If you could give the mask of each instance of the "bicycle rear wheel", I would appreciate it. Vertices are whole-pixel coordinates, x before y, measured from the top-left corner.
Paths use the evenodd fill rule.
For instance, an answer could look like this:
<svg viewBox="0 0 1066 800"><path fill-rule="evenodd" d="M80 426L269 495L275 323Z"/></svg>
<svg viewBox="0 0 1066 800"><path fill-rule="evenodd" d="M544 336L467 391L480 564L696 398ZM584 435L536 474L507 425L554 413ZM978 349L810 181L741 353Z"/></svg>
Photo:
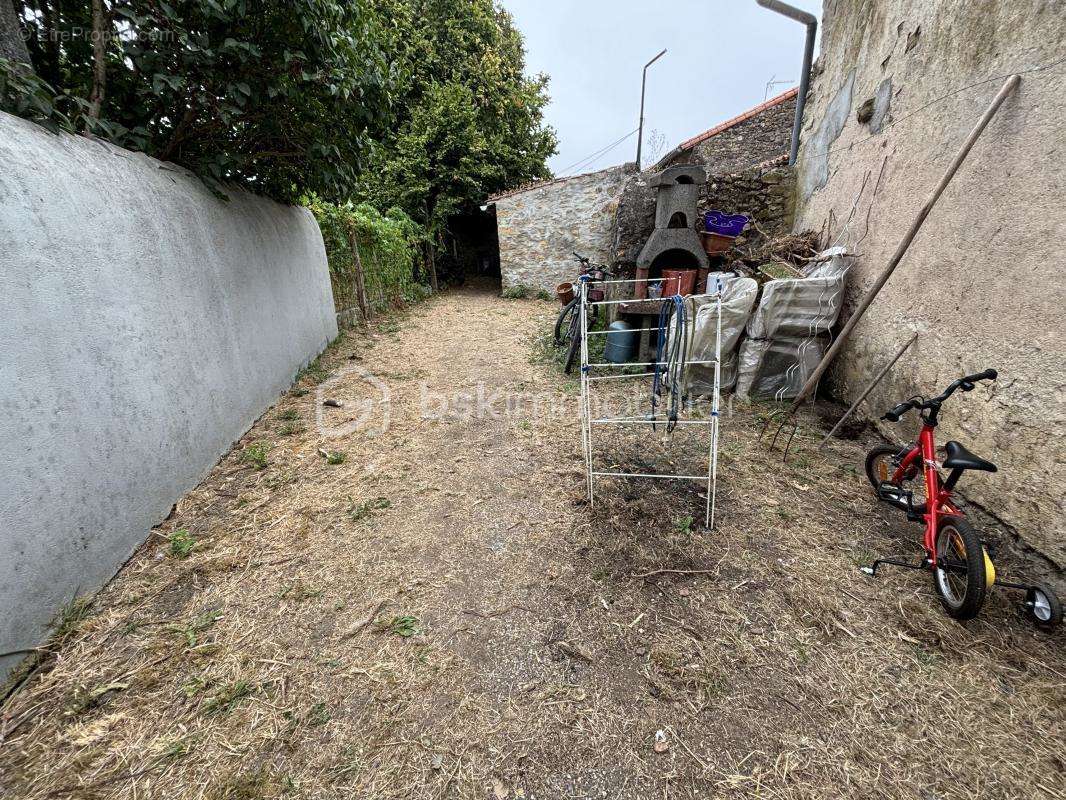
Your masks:
<svg viewBox="0 0 1066 800"><path fill-rule="evenodd" d="M937 565L933 571L933 581L934 587L948 615L960 621L971 619L978 614L985 600L986 588L985 555L980 537L962 517L945 517L940 523L936 538L936 553Z"/></svg>
<svg viewBox="0 0 1066 800"><path fill-rule="evenodd" d="M899 462L898 457L902 449L900 446L888 445L880 445L870 450L866 457L865 470L868 479L877 494L881 483L890 482ZM917 466L911 465L904 473L898 485L902 490L912 492L913 496L912 500L916 513L924 513L926 498L924 475Z"/></svg>

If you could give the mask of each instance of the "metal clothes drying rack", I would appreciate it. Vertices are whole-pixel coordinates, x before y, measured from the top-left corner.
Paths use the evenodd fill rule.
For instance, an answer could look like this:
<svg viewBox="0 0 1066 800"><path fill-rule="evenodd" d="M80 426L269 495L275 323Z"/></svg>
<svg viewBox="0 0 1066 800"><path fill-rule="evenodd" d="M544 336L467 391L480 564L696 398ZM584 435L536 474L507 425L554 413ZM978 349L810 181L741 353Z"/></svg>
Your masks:
<svg viewBox="0 0 1066 800"><path fill-rule="evenodd" d="M640 417L592 417L592 383L629 379L653 378L658 367L658 362L590 363L588 345L589 335L606 335L609 331L589 331L587 311L592 306L606 306L635 302L630 299L589 301L589 279L583 275L580 282L581 368L581 408L582 440L586 464L587 486L590 508L595 506L594 485L595 477L623 477L649 479L706 481L705 525L710 529L714 524L717 476L720 410L722 291L720 281L717 292L703 296L713 298L716 320L715 359L688 361L683 365L683 369L697 365L713 366L714 374L710 419L677 419L677 425L706 425L711 429L708 447L707 470L705 475L612 471L595 469L593 429L601 425L652 426L653 433L658 423L664 425L668 422L656 414ZM617 374L594 374L598 371L630 367L652 367L653 371ZM651 282L652 278L596 281L597 286L644 283ZM659 329L643 328L633 332Z"/></svg>

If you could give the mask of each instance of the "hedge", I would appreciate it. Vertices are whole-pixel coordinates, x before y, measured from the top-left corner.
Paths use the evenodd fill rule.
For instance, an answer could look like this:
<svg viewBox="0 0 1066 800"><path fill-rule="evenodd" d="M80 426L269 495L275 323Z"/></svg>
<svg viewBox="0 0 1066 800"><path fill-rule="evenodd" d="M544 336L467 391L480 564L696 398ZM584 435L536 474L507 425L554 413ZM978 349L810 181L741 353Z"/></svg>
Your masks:
<svg viewBox="0 0 1066 800"><path fill-rule="evenodd" d="M356 242L364 274L364 282L370 314L376 314L427 297L430 288L415 279L421 259L422 231L406 213L394 208L383 214L369 203L336 205L313 197L306 200L306 204L316 218L322 232L328 259L335 304L338 313L353 312L358 314L356 267L351 248L352 238Z"/></svg>

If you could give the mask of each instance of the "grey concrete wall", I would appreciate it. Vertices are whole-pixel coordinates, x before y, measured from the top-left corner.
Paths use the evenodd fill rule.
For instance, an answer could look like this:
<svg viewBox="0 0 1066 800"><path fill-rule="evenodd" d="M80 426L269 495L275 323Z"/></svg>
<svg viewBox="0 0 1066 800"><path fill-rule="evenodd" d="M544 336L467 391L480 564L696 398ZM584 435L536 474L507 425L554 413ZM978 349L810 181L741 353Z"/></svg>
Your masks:
<svg viewBox="0 0 1066 800"><path fill-rule="evenodd" d="M292 380L295 372L337 335L324 246L310 212L235 191L227 203L213 197L200 181L176 168L78 136L54 136L26 121L0 113L0 489L0 652L37 645L52 615L77 591L86 593L105 583L184 493L192 488ZM17 660L0 659L1 677Z"/></svg>
<svg viewBox="0 0 1066 800"><path fill-rule="evenodd" d="M932 394L963 373L995 366L1001 375L997 387L955 397L942 416L941 440L956 439L1000 465L999 474L967 477L960 488L1061 565L1066 564L1066 448L1063 441L1066 419L1066 328L1063 324L1066 290L1061 243L1066 240L1066 65L1024 75L1019 90L1007 100L928 219L907 256L858 327L835 372L836 386L852 398L914 329L923 336L869 400L869 415L915 393ZM836 237L859 197L854 217L844 238L860 256L851 274L850 303L873 283L956 150L1003 82L1000 76L1059 61L1066 38L1066 14L1061 0L1019 0L1011 3L964 0L826 0L820 64L805 115L799 173L797 228L831 226ZM913 418L906 425L881 425L893 439L913 433L917 422Z"/></svg>
<svg viewBox="0 0 1066 800"><path fill-rule="evenodd" d="M580 272L573 251L589 257L596 263L610 263L613 246L614 217L625 179L635 167L627 164L588 174L552 181L495 198L500 249L502 283L504 288L520 284L552 291L561 282L573 279Z"/></svg>

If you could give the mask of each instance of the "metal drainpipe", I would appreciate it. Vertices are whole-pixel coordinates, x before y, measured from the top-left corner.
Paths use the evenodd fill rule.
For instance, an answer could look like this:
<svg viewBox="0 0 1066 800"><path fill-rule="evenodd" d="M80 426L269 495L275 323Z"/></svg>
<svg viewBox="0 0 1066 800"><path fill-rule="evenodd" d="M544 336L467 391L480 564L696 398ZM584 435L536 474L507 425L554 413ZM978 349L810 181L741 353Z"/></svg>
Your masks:
<svg viewBox="0 0 1066 800"><path fill-rule="evenodd" d="M806 40L797 99L796 111L792 135L789 162L790 167L795 164L798 153L800 133L811 71L817 28L817 18L810 14L778 0L755 0L759 5L806 25Z"/></svg>

